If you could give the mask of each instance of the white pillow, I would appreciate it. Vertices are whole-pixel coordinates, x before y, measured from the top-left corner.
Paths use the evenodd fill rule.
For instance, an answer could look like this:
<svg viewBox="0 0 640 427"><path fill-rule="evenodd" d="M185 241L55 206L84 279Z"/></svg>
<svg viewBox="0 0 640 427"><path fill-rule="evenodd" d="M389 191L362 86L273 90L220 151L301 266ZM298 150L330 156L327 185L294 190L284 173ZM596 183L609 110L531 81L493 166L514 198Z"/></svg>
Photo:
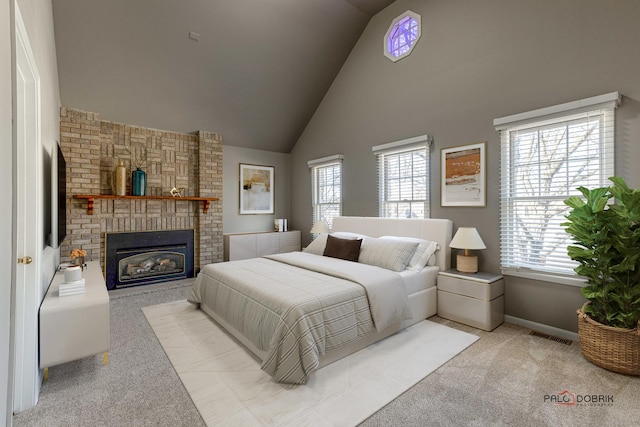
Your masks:
<svg viewBox="0 0 640 427"><path fill-rule="evenodd" d="M314 254L322 256L324 252L326 245L327 237L327 233L321 233L306 247L302 250L305 252Z"/></svg>
<svg viewBox="0 0 640 427"><path fill-rule="evenodd" d="M359 233L347 232L332 232L331 235L338 238L349 239L363 239L363 240L369 236L367 236Z"/></svg>
<svg viewBox="0 0 640 427"><path fill-rule="evenodd" d="M435 242L423 239L410 237L394 236L382 236L380 239L401 241L413 243L418 243L418 246L415 251L406 268L413 271L419 271L427 265L431 266L436 265L436 261L435 252L439 249L439 245Z"/></svg>
<svg viewBox="0 0 640 427"><path fill-rule="evenodd" d="M419 243L402 241L386 240L368 237L363 240L360 251L358 262L367 264L387 269L398 272L405 270Z"/></svg>

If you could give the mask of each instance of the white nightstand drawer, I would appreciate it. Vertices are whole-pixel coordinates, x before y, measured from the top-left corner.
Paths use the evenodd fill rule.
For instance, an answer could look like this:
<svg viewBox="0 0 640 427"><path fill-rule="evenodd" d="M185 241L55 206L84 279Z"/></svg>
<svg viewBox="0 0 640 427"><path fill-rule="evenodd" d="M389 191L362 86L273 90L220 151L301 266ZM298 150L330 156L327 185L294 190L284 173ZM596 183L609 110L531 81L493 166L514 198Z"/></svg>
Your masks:
<svg viewBox="0 0 640 427"><path fill-rule="evenodd" d="M488 331L492 330L504 322L504 296L502 295L490 301L452 293L438 289L438 316L481 329Z"/></svg>
<svg viewBox="0 0 640 427"><path fill-rule="evenodd" d="M485 330L490 331L494 329L504 321L504 278L500 275L479 272L474 274L461 273L451 269L438 274L438 315L442 317Z"/></svg>
<svg viewBox="0 0 640 427"><path fill-rule="evenodd" d="M504 294L504 278L491 283L485 283L469 280L465 280L460 278L439 274L437 283L438 289L452 293L484 300L492 300Z"/></svg>

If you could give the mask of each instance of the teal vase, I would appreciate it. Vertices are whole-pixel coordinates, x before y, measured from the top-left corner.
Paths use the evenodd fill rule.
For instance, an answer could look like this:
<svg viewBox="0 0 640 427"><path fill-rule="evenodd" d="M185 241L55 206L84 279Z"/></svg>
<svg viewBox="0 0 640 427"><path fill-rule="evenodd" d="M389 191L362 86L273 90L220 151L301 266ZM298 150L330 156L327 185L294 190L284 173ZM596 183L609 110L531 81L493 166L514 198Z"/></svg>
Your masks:
<svg viewBox="0 0 640 427"><path fill-rule="evenodd" d="M146 173L138 167L137 169L132 172L132 196L146 196Z"/></svg>

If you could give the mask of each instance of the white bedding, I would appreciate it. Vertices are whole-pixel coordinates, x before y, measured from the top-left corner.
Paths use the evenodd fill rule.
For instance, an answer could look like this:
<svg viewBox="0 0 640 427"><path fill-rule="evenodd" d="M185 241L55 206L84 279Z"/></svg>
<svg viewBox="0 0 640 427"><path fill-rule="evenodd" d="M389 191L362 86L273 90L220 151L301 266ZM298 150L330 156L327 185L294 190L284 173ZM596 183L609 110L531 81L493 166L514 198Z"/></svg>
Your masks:
<svg viewBox="0 0 640 427"><path fill-rule="evenodd" d="M213 313L245 337L265 355L261 368L282 383L303 384L320 364L320 357L327 351L339 348L377 331L382 331L412 318L407 296L400 276L393 272L372 266L300 252L294 252L261 258L206 265L197 278L187 300L200 306L204 311Z"/></svg>
<svg viewBox="0 0 640 427"><path fill-rule="evenodd" d="M440 271L440 268L436 266L428 266L419 271L405 270L399 273L403 281L407 294L408 295L436 286L438 272Z"/></svg>
<svg viewBox="0 0 640 427"><path fill-rule="evenodd" d="M391 325L411 318L407 295L405 291L399 291L401 280L397 280L394 272L369 265L322 256L318 256L301 252L292 252L282 254L270 255L265 257L273 260L302 268L307 270L314 271L360 284L365 287L368 301L376 330L381 331Z"/></svg>

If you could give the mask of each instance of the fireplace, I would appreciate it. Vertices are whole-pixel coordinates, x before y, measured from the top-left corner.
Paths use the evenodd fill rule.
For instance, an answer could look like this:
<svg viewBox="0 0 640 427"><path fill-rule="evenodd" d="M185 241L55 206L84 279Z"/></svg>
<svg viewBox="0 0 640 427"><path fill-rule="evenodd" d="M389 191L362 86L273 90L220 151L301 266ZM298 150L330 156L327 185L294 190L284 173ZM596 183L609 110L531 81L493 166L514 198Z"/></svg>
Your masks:
<svg viewBox="0 0 640 427"><path fill-rule="evenodd" d="M111 290L125 287L142 285L193 277L194 269L194 230L172 230L168 231L105 233L105 272L107 289Z"/></svg>

